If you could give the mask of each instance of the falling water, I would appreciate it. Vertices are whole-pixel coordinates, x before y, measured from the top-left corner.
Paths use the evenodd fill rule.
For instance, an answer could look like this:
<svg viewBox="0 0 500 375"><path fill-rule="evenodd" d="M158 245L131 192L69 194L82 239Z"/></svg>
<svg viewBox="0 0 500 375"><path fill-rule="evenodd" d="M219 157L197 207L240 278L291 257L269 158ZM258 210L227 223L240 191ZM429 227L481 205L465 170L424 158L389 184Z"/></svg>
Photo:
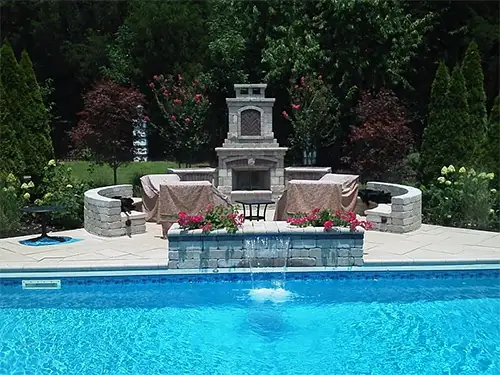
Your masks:
<svg viewBox="0 0 500 375"><path fill-rule="evenodd" d="M285 290L287 262L290 239L281 237L258 237L249 238L245 240L245 247L250 269L252 286L250 293L250 297L256 301L263 302L267 300L277 303L284 302L290 297L291 293ZM281 259L283 263L277 267L281 267L281 280L273 283L274 288L256 288L255 283L254 272L255 268L264 267L276 267L278 263L281 264Z"/></svg>

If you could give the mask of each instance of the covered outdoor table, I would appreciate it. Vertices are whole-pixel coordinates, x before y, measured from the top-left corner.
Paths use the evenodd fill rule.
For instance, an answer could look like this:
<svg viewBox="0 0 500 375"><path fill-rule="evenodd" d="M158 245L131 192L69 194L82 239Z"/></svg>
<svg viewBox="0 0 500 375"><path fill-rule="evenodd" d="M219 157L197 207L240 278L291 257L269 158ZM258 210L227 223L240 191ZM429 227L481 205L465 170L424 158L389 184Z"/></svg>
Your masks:
<svg viewBox="0 0 500 375"><path fill-rule="evenodd" d="M317 181L309 180L293 180L289 181L288 187L281 197L277 204L275 213L274 220L286 220L290 215L305 213L310 213L314 208L327 209L334 212L338 210L345 212L354 210L356 205L359 181L359 176L355 175L327 174Z"/></svg>
<svg viewBox="0 0 500 375"><path fill-rule="evenodd" d="M141 177L140 179L142 187L142 203L143 211L146 216L146 221L158 221L158 202L160 191L160 185L175 182L179 182L180 180L179 176L175 174L157 174L153 175L146 175Z"/></svg>
<svg viewBox="0 0 500 375"><path fill-rule="evenodd" d="M231 206L228 198L221 193L208 181L178 181L160 185L160 192L158 202L158 223L162 223L164 236L173 223L177 222L179 212L183 211L190 215L194 215L206 210L209 205L216 206L222 205L225 206Z"/></svg>

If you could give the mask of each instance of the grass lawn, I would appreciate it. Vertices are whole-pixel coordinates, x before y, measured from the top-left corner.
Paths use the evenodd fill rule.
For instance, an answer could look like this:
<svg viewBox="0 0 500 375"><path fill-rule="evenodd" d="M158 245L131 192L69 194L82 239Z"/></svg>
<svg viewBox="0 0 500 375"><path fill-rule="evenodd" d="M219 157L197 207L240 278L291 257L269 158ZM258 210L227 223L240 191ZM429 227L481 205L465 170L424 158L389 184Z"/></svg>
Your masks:
<svg viewBox="0 0 500 375"><path fill-rule="evenodd" d="M148 174L166 174L168 168L177 168L178 166L177 162L159 161L152 162L132 162L123 166L118 169L117 174L118 184L129 184L133 182L134 176L140 174L140 176ZM70 162L64 162L64 164L72 168L75 176L83 181L86 180L93 180L98 185L100 186L113 185L113 171L108 165L95 166L92 173L89 172L89 163L85 161L72 161Z"/></svg>

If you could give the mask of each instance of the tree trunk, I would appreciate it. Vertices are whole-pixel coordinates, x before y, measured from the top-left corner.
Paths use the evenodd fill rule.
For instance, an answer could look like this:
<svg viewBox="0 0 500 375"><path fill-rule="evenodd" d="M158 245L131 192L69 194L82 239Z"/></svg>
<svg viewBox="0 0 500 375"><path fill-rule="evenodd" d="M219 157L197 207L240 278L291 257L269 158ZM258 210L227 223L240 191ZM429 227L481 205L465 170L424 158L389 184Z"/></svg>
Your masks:
<svg viewBox="0 0 500 375"><path fill-rule="evenodd" d="M113 166L113 173L114 181L114 185L117 185L117 172L118 166L114 165Z"/></svg>

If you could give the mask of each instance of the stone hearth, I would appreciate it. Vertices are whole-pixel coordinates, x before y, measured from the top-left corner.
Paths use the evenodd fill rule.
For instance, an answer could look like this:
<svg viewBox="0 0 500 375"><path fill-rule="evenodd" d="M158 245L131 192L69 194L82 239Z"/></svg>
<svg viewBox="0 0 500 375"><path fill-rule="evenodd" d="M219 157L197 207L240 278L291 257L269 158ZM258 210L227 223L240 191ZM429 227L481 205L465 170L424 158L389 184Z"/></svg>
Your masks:
<svg viewBox="0 0 500 375"><path fill-rule="evenodd" d="M239 198L271 198L276 201L284 190L284 158L287 148L279 146L272 131L272 114L275 98L265 98L266 84L235 84L236 98L226 98L229 114L229 129L226 140L221 147L216 148L218 159L218 189L223 193L230 196L233 201Z"/></svg>

